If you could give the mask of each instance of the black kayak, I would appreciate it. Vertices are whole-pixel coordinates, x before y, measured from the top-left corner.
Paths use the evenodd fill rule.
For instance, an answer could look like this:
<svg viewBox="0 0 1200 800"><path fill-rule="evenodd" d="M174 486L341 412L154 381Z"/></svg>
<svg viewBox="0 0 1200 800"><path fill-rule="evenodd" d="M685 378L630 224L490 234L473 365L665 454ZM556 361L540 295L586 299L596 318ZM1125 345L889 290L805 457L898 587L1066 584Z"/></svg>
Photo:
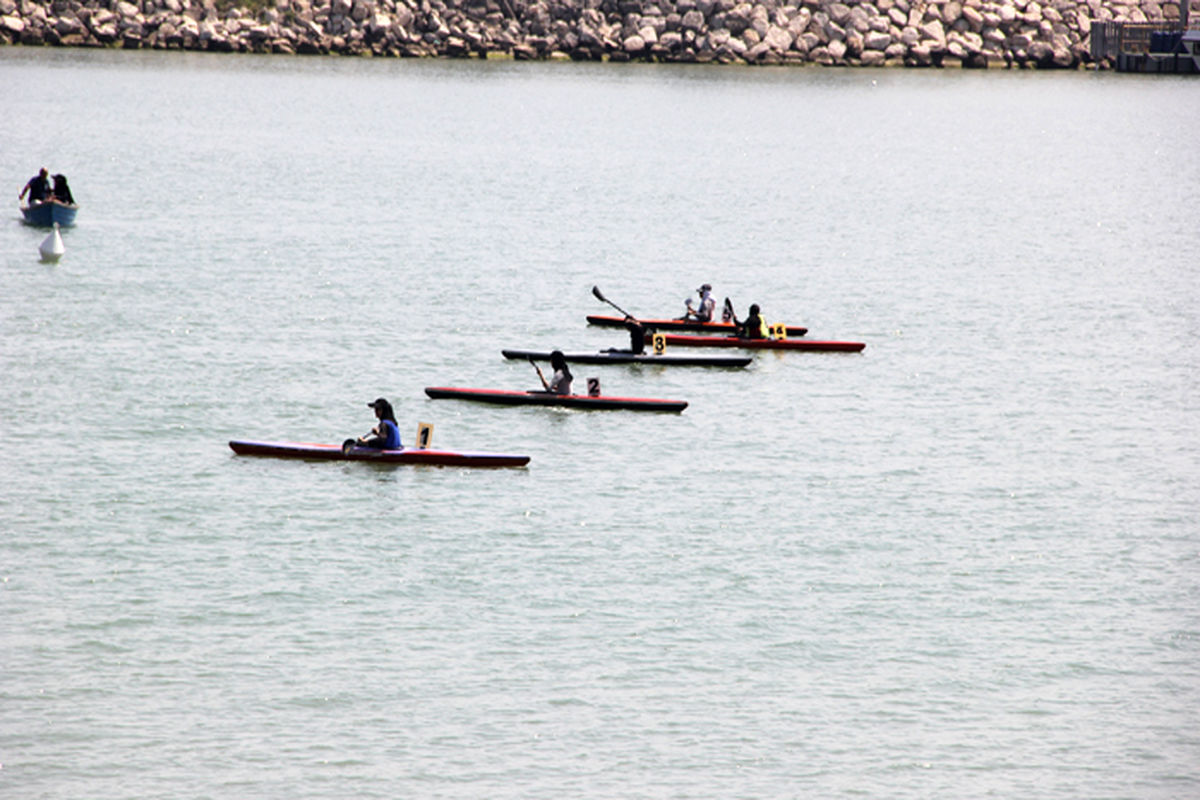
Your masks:
<svg viewBox="0 0 1200 800"><path fill-rule="evenodd" d="M688 405L687 401L649 398L579 395L565 395L542 391L525 391L456 387L426 387L425 392L431 399L456 399L508 405L556 406L583 409L617 409L641 411L682 412Z"/></svg>
<svg viewBox="0 0 1200 800"><path fill-rule="evenodd" d="M593 364L638 364L717 367L743 367L751 363L752 357L744 356L677 355L673 354L656 355L650 352L636 353L626 350L608 350L596 352L563 353L565 360L572 363ZM503 349L504 358L513 359L550 361L550 351Z"/></svg>

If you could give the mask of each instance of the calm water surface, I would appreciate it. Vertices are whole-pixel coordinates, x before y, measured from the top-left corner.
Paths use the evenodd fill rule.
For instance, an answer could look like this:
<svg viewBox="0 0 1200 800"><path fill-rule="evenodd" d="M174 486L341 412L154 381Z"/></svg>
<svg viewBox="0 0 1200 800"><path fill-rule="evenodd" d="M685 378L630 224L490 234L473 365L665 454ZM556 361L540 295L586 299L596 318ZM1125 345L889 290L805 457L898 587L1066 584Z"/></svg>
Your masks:
<svg viewBox="0 0 1200 800"><path fill-rule="evenodd" d="M0 50L0 181L12 194L0 226L0 795L17 798L693 798L892 797L1187 798L1200 796L1200 465L1197 82L1117 75L706 68L274 58L8 48ZM813 337L866 341L862 355L760 353L748 370L577 367L612 393L689 399L682 416L498 408L424 399L427 384L533 388L532 368L500 358L500 347L594 348L620 344L623 335L585 326L584 314L606 312L592 286L637 315L668 316L704 281L740 308L760 302L769 320L807 324ZM407 440L427 421L441 447L530 453L529 468L497 471L281 462L233 457L228 438L337 441L371 427L370 398L393 399ZM14 195L40 165L68 174L82 209L58 265L38 262L42 232L21 225Z"/></svg>

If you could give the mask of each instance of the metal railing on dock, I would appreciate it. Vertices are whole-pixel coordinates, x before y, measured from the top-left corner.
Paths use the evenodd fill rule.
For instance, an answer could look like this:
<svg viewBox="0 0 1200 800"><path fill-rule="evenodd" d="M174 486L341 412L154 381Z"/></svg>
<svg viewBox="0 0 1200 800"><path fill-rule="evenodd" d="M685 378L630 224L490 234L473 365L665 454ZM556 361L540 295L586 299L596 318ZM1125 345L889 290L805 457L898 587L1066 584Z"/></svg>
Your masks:
<svg viewBox="0 0 1200 800"><path fill-rule="evenodd" d="M1190 73L1200 72L1200 59L1197 55L1197 42L1200 37L1200 25L1195 22L1189 25L1187 14L1180 19L1137 22L1094 21L1091 26L1089 52L1093 61L1098 65L1103 60L1110 62L1118 71L1143 72Z"/></svg>
<svg viewBox="0 0 1200 800"><path fill-rule="evenodd" d="M1181 23L1164 21L1138 23L1134 22L1092 22L1090 49L1093 59L1114 58L1120 54L1146 54L1152 52L1170 52L1179 41L1186 29ZM1173 46L1167 49L1160 49L1167 43Z"/></svg>

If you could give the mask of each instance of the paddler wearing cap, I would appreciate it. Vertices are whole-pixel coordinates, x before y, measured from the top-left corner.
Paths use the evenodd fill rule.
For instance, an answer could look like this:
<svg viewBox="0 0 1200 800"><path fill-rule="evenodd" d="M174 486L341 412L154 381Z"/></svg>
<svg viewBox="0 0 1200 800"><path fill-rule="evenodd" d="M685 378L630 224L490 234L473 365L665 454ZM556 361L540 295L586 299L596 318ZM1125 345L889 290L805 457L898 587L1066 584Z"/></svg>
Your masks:
<svg viewBox="0 0 1200 800"><path fill-rule="evenodd" d="M712 321L715 308L715 300L711 297L712 286L706 282L697 291L700 297L699 308L693 308L693 300L689 297L685 302L687 311L682 319L703 322L708 322Z"/></svg>
<svg viewBox="0 0 1200 800"><path fill-rule="evenodd" d="M360 437L356 440L349 440L343 445L356 445L375 449L396 450L403 449L397 424L391 404L385 399L381 397L366 405L374 409L376 417L379 421L369 434Z"/></svg>

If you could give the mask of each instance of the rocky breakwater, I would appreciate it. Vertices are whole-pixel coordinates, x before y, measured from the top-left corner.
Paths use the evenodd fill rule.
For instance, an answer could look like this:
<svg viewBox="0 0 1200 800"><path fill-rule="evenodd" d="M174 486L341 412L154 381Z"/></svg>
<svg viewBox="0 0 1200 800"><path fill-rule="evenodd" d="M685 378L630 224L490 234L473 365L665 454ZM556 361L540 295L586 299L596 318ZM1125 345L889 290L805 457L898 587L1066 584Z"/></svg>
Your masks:
<svg viewBox="0 0 1200 800"><path fill-rule="evenodd" d="M0 42L24 45L86 46L296 54L342 54L418 57L507 57L534 59L792 64L1074 68L1087 63L1091 21L1149 21L1179 18L1179 6L1148 1L1132 5L1103 0L761 0L361 0L250 0L239 5L222 0L0 0Z"/></svg>

